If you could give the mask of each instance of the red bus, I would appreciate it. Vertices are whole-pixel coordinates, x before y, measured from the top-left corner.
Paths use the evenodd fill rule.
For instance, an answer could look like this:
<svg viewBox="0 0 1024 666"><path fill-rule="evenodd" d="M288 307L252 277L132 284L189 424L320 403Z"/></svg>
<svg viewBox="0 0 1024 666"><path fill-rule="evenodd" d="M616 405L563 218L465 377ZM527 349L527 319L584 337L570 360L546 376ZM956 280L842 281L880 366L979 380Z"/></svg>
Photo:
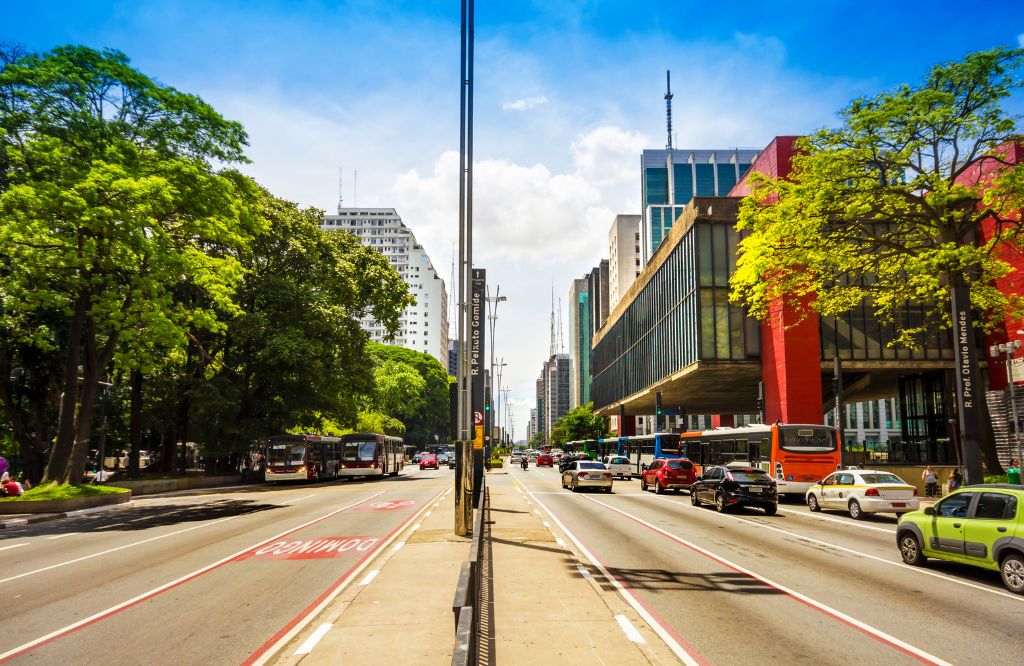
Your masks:
<svg viewBox="0 0 1024 666"><path fill-rule="evenodd" d="M403 440L397 437L374 433L353 433L342 436L342 446L339 476L344 477L395 476L403 469L405 460L405 448Z"/></svg>
<svg viewBox="0 0 1024 666"><path fill-rule="evenodd" d="M315 481L338 477L340 465L341 439L337 437L331 437L315 435L285 435L271 438L266 442L266 462L265 479L270 482L279 481Z"/></svg>

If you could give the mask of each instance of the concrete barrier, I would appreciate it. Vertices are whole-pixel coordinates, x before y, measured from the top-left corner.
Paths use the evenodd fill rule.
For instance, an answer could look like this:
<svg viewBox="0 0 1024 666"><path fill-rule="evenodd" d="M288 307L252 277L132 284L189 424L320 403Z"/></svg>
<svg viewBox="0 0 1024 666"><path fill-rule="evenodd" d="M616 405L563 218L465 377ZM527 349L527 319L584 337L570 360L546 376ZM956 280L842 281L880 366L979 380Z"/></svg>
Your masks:
<svg viewBox="0 0 1024 666"><path fill-rule="evenodd" d="M131 500L132 491L112 493L59 500L19 501L10 501L0 502L0 515L11 514L62 513L79 510L126 503Z"/></svg>
<svg viewBox="0 0 1024 666"><path fill-rule="evenodd" d="M241 478L239 474L211 476L199 475L162 479L141 479L109 482L107 485L116 487L127 488L136 496L202 488L241 484Z"/></svg>

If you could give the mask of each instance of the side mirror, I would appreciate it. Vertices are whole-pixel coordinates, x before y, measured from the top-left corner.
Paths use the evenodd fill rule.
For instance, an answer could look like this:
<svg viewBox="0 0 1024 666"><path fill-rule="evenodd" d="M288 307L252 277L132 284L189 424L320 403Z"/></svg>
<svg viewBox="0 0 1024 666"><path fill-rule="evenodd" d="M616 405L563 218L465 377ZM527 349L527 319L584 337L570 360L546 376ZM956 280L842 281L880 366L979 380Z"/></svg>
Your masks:
<svg viewBox="0 0 1024 666"><path fill-rule="evenodd" d="M935 512L933 507L930 506L925 508L924 509L923 511L925 515L934 516Z"/></svg>

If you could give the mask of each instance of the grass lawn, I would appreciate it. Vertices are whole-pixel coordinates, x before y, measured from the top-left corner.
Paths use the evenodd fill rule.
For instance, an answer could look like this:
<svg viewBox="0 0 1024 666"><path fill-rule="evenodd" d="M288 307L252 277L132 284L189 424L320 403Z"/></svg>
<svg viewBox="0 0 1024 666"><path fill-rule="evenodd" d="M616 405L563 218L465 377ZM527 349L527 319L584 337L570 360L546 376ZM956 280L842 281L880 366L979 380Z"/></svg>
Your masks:
<svg viewBox="0 0 1024 666"><path fill-rule="evenodd" d="M34 501L51 500L60 500L124 492L128 492L128 489L99 485L81 485L59 484L55 482L28 489L21 497L14 497L0 498L0 502Z"/></svg>

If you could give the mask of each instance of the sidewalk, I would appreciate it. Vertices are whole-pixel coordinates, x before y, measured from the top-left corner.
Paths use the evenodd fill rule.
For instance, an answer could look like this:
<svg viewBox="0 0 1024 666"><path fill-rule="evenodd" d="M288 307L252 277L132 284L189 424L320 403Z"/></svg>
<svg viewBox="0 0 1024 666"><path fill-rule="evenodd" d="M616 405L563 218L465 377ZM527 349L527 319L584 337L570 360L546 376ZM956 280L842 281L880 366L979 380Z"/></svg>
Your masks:
<svg viewBox="0 0 1024 666"><path fill-rule="evenodd" d="M601 587L599 572L577 560L572 552L559 544L543 518L502 469L487 473L491 504L488 548L492 560L491 577L485 585L485 633L480 639L490 664L613 664L678 663L674 656L617 593ZM393 546L370 568L380 570L368 584L353 583L279 653L274 663L309 666L343 663L450 664L455 636L452 602L462 563L468 559L470 541L453 535L454 509L453 493L448 493L423 517L420 527L399 537L398 551ZM306 655L295 654L318 626L323 636ZM633 626L635 643L625 633L623 621Z"/></svg>

